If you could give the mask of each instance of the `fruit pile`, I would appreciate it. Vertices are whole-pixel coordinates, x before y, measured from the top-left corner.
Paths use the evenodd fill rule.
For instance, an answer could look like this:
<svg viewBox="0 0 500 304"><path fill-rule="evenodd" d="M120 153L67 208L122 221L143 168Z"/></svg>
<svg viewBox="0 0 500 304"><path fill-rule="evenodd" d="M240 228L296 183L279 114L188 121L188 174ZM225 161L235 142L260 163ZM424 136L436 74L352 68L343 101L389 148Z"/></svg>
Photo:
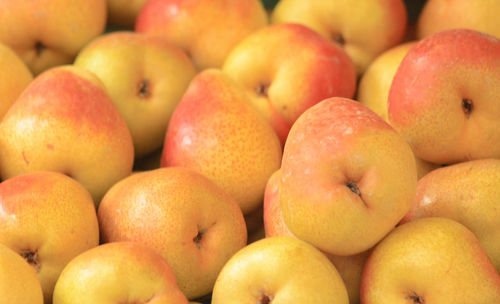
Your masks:
<svg viewBox="0 0 500 304"><path fill-rule="evenodd" d="M227 304L331 303L500 304L500 17L500 0L412 0L134 0L1 0L0 5L0 287L0 304L202 303Z"/></svg>

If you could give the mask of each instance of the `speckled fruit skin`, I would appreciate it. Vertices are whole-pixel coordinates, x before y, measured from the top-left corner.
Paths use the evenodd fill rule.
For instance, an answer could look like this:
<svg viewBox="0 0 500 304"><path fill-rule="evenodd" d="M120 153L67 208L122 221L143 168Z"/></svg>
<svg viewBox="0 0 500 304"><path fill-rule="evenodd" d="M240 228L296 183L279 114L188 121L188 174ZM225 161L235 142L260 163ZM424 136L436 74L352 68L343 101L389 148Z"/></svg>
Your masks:
<svg viewBox="0 0 500 304"><path fill-rule="evenodd" d="M424 303L500 303L500 276L473 233L464 226L452 220L443 218L425 218L404 224L398 227L387 236L381 243L377 245L366 263L363 274L361 296L362 304Z"/></svg>
<svg viewBox="0 0 500 304"><path fill-rule="evenodd" d="M340 44L356 64L358 74L362 74L373 59L385 50L397 45L403 38L406 29L407 13L403 0L358 0L355 5L349 0L326 1L322 0L281 0L273 11L271 19L272 23L297 23L305 25L313 29L329 40L342 40Z"/></svg>
<svg viewBox="0 0 500 304"><path fill-rule="evenodd" d="M130 242L118 242L105 244L87 251L74 258L65 268L61 274L54 291L54 299L53 304L72 304L76 303L87 304L130 303L142 303L161 304L165 303L188 304L187 300L178 287L173 272L166 261L152 249L141 244Z"/></svg>
<svg viewBox="0 0 500 304"><path fill-rule="evenodd" d="M481 158L495 158L500 157L500 102L500 39L471 30L459 29L437 33L422 40L408 52L395 75L389 94L389 117L391 124L410 144L417 157L433 163L448 164Z"/></svg>
<svg viewBox="0 0 500 304"><path fill-rule="evenodd" d="M0 70L0 121L4 116L5 114L22 92L29 84L33 80L33 76L28 68L17 54L7 46L0 43L0 66L2 67Z"/></svg>
<svg viewBox="0 0 500 304"><path fill-rule="evenodd" d="M500 198L500 159L482 159L458 164L438 169L430 173L418 182L415 201L410 210L403 219L402 223L425 217L446 217L457 221L464 225L476 235L495 266L500 272L500 210L499 206Z"/></svg>
<svg viewBox="0 0 500 304"><path fill-rule="evenodd" d="M202 175L188 168L177 167L173 168L164 168L135 174L121 181L111 188L104 198L99 208L98 215L103 242L134 241L143 243L154 249L164 257L172 268L180 288L190 300L209 293L221 268L234 253L246 245L247 233L243 216L235 201L222 189ZM196 242L200 232L201 240Z"/></svg>
<svg viewBox="0 0 500 304"><path fill-rule="evenodd" d="M21 174L38 171L55 171L67 174L83 184L93 196L94 201L97 205L106 191L115 183L131 173L134 156L132 138L124 120L106 93L102 84L96 76L83 69L70 66L65 66L52 69L40 75L29 85L6 115L0 125L0 175L4 180Z"/></svg>
<svg viewBox="0 0 500 304"><path fill-rule="evenodd" d="M251 105L243 89L221 71L210 69L198 74L191 83L183 98L174 111L166 134L161 162L161 166L182 166L191 168L203 174L231 194L245 214L252 212L262 205L265 186L270 175L280 167L282 152L278 138L271 126Z"/></svg>
<svg viewBox="0 0 500 304"><path fill-rule="evenodd" d="M269 303L262 300L263 296L267 296L271 303L282 304L287 303L291 304L298 303L349 303L347 292L340 276L335 268L323 254L308 243L292 237L283 236L262 239L247 246L238 252L229 260L220 273L213 290L212 299L212 304L239 303L244 304Z"/></svg>
<svg viewBox="0 0 500 304"><path fill-rule="evenodd" d="M196 70L192 62L181 49L161 39L131 32L114 32L100 37L88 45L80 52L75 60L74 65L91 71L103 82L109 95L125 120L133 138L135 157L140 157L152 152L162 146L169 119L175 107L181 99L190 82L196 74Z"/></svg>
<svg viewBox="0 0 500 304"><path fill-rule="evenodd" d="M0 293L2 302L6 303L27 304L43 304L43 296L40 283L33 268L18 254L9 248L1 244L0 245Z"/></svg>
<svg viewBox="0 0 500 304"><path fill-rule="evenodd" d="M455 0L451 1L445 0L428 0L420 13L417 25L417 37L421 39L438 32L451 29L464 28L472 29L478 31L500 38L500 19L496 17L500 14L500 2L496 0L484 0L480 1L460 0Z"/></svg>
<svg viewBox="0 0 500 304"><path fill-rule="evenodd" d="M220 68L231 49L240 41L252 32L268 24L267 15L260 0L150 0L144 6L137 17L135 31L161 37L185 49L191 56L197 67L201 70L208 68Z"/></svg>
<svg viewBox="0 0 500 304"><path fill-rule="evenodd" d="M342 48L307 27L296 24L281 24L269 26L251 34L236 46L229 54L223 66L223 70L244 87L253 105L271 122L283 145L293 123L306 109L326 98L336 96L352 98L355 92L356 84L356 74L355 67L352 61Z"/></svg>
<svg viewBox="0 0 500 304"><path fill-rule="evenodd" d="M92 199L88 191L80 184L74 180L62 174L54 172L38 172L18 176L0 183L0 242L20 254L25 251L36 253L38 266L31 264L37 273L43 289L45 303L50 303L54 286L61 271L72 258L85 251L98 245L99 241L99 233L96 212Z"/></svg>
<svg viewBox="0 0 500 304"><path fill-rule="evenodd" d="M23 60L35 75L55 66L67 64L71 64L74 58L81 48L91 40L104 32L106 21L106 0L32 0L28 1L4 0L0 4L0 42L10 46Z"/></svg>
<svg viewBox="0 0 500 304"><path fill-rule="evenodd" d="M266 187L264 202L264 217L265 237L284 236L296 237L288 228L284 221L279 198L279 188L281 176L281 171L277 170L270 178ZM359 254L351 256L337 256L325 253L325 256L333 263L340 275L345 285L349 298L349 303L355 304L360 302L360 293L361 277L364 264L369 255L370 251L366 251Z"/></svg>
<svg viewBox="0 0 500 304"><path fill-rule="evenodd" d="M310 243L325 252L336 255L353 255L371 248L391 230L408 211L415 195L417 177L414 156L408 144L381 118L366 107L355 101L345 98L335 97L324 100L308 110L295 122L285 145L281 170L280 199L284 219L287 226L297 237Z"/></svg>

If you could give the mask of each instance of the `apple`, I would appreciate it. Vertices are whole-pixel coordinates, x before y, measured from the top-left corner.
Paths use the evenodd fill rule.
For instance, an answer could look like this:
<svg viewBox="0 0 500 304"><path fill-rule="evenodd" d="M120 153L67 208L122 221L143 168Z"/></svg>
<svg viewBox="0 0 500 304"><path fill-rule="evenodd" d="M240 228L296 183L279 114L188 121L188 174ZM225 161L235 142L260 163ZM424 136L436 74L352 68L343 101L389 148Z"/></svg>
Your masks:
<svg viewBox="0 0 500 304"><path fill-rule="evenodd" d="M26 87L30 84L33 79L33 76L28 68L22 60L18 57L16 53L7 46L0 43L0 64L1 68L0 73L0 122L4 115Z"/></svg>
<svg viewBox="0 0 500 304"><path fill-rule="evenodd" d="M500 303L500 276L473 233L461 224L452 220L443 218L425 218L404 224L398 227L387 236L381 243L377 245L366 263L363 274L361 294L362 303L370 304L415 303Z"/></svg>
<svg viewBox="0 0 500 304"><path fill-rule="evenodd" d="M266 183L271 174L280 167L282 151L278 138L271 126L265 119L251 104L243 88L220 70L210 69L198 74L191 83L188 89L172 115L166 134L161 162L161 167L181 166L190 168L206 176L229 193L235 199L242 211L246 215L259 208L262 204Z"/></svg>
<svg viewBox="0 0 500 304"><path fill-rule="evenodd" d="M446 30L462 28L467 28L482 32L500 38L500 21L497 17L500 13L500 2L496 0L484 0L480 1L460 0L427 0L419 16L417 26L417 35L420 40L432 34Z"/></svg>
<svg viewBox="0 0 500 304"><path fill-rule="evenodd" d="M297 23L305 25L316 31L326 38L338 43L354 61L359 75L363 73L370 63L377 55L401 42L405 34L407 19L405 4L402 0L359 0L354 4L349 0L326 1L322 0L281 0L273 11L271 19L272 23Z"/></svg>
<svg viewBox="0 0 500 304"><path fill-rule="evenodd" d="M99 233L96 213L92 198L88 191L80 184L74 180L62 174L54 172L37 172L14 177L0 183L0 242L13 250L27 261L35 271L40 281L46 303L51 303L53 289L61 271L72 258L85 251L98 245L99 241Z"/></svg>
<svg viewBox="0 0 500 304"><path fill-rule="evenodd" d="M108 17L107 20L108 25L116 27L129 28L134 28L135 23L137 16L147 0L129 0L125 2L122 0L107 0Z"/></svg>
<svg viewBox="0 0 500 304"><path fill-rule="evenodd" d="M440 164L448 164L481 158L493 158L500 157L500 118L500 72L500 40L476 31L463 29L440 32L428 37L418 43L410 50L401 63L394 77L389 94L389 118L391 123L410 144L417 157L430 162Z"/></svg>
<svg viewBox="0 0 500 304"><path fill-rule="evenodd" d="M337 97L324 100L307 110L294 124L285 145L281 169L281 177L279 194L284 220L290 231L299 238L330 254L339 255L354 255L370 249L390 231L408 211L415 195L417 179L415 160L410 147L396 131L381 118L365 106L353 100Z"/></svg>
<svg viewBox="0 0 500 304"><path fill-rule="evenodd" d="M424 217L446 217L460 222L474 233L497 269L500 271L500 211L498 207L500 200L500 159L482 159L457 164L445 167L433 171L418 181L415 201L410 210L403 219L402 223L415 220Z"/></svg>
<svg viewBox="0 0 500 304"><path fill-rule="evenodd" d="M178 287L172 270L166 261L152 249L139 243L127 242L117 242L99 246L82 253L69 262L63 271L55 287L53 304L68 304L81 303L96 304L119 303L169 303L188 304L187 300Z"/></svg>
<svg viewBox="0 0 500 304"><path fill-rule="evenodd" d="M3 0L0 4L0 42L10 46L23 60L35 75L39 74L49 68L59 65L71 64L75 56L83 46L91 40L104 32L106 20L106 0L75 0L71 1L63 0L32 0L28 2L15 0Z"/></svg>
<svg viewBox="0 0 500 304"><path fill-rule="evenodd" d="M212 304L236 303L245 304L290 303L349 303L346 289L336 269L322 253L308 243L292 237L283 236L262 239L247 246L236 253L226 264L220 273L215 284L212 296Z"/></svg>
<svg viewBox="0 0 500 304"><path fill-rule="evenodd" d="M0 293L3 303L28 304L43 304L43 297L41 285L33 268L29 266L29 264L15 252L4 245L0 244Z"/></svg>
<svg viewBox="0 0 500 304"><path fill-rule="evenodd" d="M251 34L238 44L229 54L223 66L223 71L243 86L252 103L267 119L272 125L283 146L285 142L290 128L297 118L308 108L326 98L336 96L353 98L356 87L356 74L355 67L348 55L338 46L307 27L296 24L281 24L266 27Z"/></svg>
<svg viewBox="0 0 500 304"><path fill-rule="evenodd" d="M38 171L55 171L63 173L75 179L86 187L92 195L96 206L107 190L115 183L131 173L134 155L131 135L124 120L107 94L103 85L95 75L83 69L71 66L64 66L51 69L40 75L28 86L6 115L0 125L0 175L4 180L21 174Z"/></svg>
<svg viewBox="0 0 500 304"><path fill-rule="evenodd" d="M267 14L262 5L260 0L191 0L187 1L171 0L149 0L144 6L137 17L135 31L161 37L185 49L192 58L195 64L199 69L214 68L220 68L231 49L246 36L257 29L267 25Z"/></svg>
<svg viewBox="0 0 500 304"><path fill-rule="evenodd" d="M109 95L124 118L131 133L134 144L135 157L140 157L152 152L162 146L170 116L196 73L196 69L185 53L179 48L161 39L131 32L114 32L95 39L80 52L75 60L74 65L91 71L103 82Z"/></svg>
<svg viewBox="0 0 500 304"><path fill-rule="evenodd" d="M164 257L172 268L179 287L190 300L209 293L221 268L234 253L246 245L247 233L243 216L234 199L226 192L204 176L188 168L172 167L137 173L115 184L104 197L98 211L102 242L133 241L140 242L152 248Z"/></svg>

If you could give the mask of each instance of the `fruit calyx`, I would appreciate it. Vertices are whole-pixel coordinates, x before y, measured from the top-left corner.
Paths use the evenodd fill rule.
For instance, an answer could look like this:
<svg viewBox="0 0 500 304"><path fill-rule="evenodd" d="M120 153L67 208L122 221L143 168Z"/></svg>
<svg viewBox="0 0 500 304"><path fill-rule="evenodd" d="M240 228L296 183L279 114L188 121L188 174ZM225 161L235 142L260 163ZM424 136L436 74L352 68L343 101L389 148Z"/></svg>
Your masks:
<svg viewBox="0 0 500 304"><path fill-rule="evenodd" d="M473 104L472 100L468 99L469 98L466 98L462 99L462 107L465 114L467 118L469 118L471 113L473 109Z"/></svg>
<svg viewBox="0 0 500 304"><path fill-rule="evenodd" d="M206 231L205 229L200 229L202 230L199 230L197 235L193 238L193 242L194 242L198 249L201 249L201 242L203 235Z"/></svg>
<svg viewBox="0 0 500 304"><path fill-rule="evenodd" d="M411 300L413 304L425 304L425 302L423 298L422 298L413 291L409 295L404 298L407 300Z"/></svg>
<svg viewBox="0 0 500 304"><path fill-rule="evenodd" d="M143 80L139 82L138 87L138 96L141 98L147 98L151 95L150 91L150 84L149 79L145 78Z"/></svg>
<svg viewBox="0 0 500 304"><path fill-rule="evenodd" d="M35 267L36 272L39 272L41 267L39 260L38 254L37 250L32 251L30 250L22 250L20 254L34 269Z"/></svg>
<svg viewBox="0 0 500 304"><path fill-rule="evenodd" d="M41 55L41 54L46 48L46 47L42 42L38 41L36 41L34 48L35 48L35 52L37 57Z"/></svg>
<svg viewBox="0 0 500 304"><path fill-rule="evenodd" d="M255 89L256 94L260 97L264 97L267 98L268 96L268 90L270 85L268 84L264 84L260 83Z"/></svg>
<svg viewBox="0 0 500 304"><path fill-rule="evenodd" d="M258 303L256 304L270 304L272 302L273 298L272 296L269 296L265 294L261 291L260 294L260 298Z"/></svg>
<svg viewBox="0 0 500 304"><path fill-rule="evenodd" d="M341 46L344 46L346 42L342 34L340 33L334 33L332 36L332 40L336 43Z"/></svg>
<svg viewBox="0 0 500 304"><path fill-rule="evenodd" d="M359 196L361 196L361 193L356 183L357 182L352 181L350 181L346 183L346 185L351 191Z"/></svg>

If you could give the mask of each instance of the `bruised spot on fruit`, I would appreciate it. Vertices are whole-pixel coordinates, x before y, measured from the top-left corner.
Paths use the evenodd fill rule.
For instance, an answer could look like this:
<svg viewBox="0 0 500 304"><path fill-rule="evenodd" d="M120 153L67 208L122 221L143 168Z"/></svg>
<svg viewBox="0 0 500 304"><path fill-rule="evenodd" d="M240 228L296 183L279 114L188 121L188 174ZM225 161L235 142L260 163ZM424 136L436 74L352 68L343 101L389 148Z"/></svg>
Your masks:
<svg viewBox="0 0 500 304"><path fill-rule="evenodd" d="M42 42L38 41L37 41L34 46L35 50L36 56L40 56L42 52L46 49L46 47Z"/></svg>
<svg viewBox="0 0 500 304"><path fill-rule="evenodd" d="M260 97L268 97L268 94L269 84L264 84L260 83L255 89L256 94Z"/></svg>
<svg viewBox="0 0 500 304"><path fill-rule="evenodd" d="M405 300L410 300L412 304L425 304L425 303L424 299L419 296L413 291L412 290L409 296L408 294L405 298Z"/></svg>
<svg viewBox="0 0 500 304"><path fill-rule="evenodd" d="M471 113L473 109L473 105L472 100L465 98L463 99L462 100L462 107L465 114L467 118L469 118Z"/></svg>
<svg viewBox="0 0 500 304"><path fill-rule="evenodd" d="M139 82L138 87L138 96L141 98L147 98L151 95L151 91L149 79L146 78Z"/></svg>
<svg viewBox="0 0 500 304"><path fill-rule="evenodd" d="M261 290L260 294L260 298L258 303L256 304L269 304L271 303L273 299L272 296L271 296L264 294Z"/></svg>
<svg viewBox="0 0 500 304"><path fill-rule="evenodd" d="M361 193L357 185L354 181L349 181L346 185L351 191L359 196L361 196Z"/></svg>
<svg viewBox="0 0 500 304"><path fill-rule="evenodd" d="M32 251L30 250L24 250L19 254L37 271L35 272L39 272L41 267L38 256L38 254L37 250Z"/></svg>
<svg viewBox="0 0 500 304"><path fill-rule="evenodd" d="M336 43L341 46L344 46L346 41L345 40L342 34L340 33L334 33L332 36L332 40Z"/></svg>
<svg viewBox="0 0 500 304"><path fill-rule="evenodd" d="M201 249L201 242L203 235L204 234L206 230L204 229L200 229L202 230L199 230L197 235L193 238L193 242L194 242L198 249Z"/></svg>

